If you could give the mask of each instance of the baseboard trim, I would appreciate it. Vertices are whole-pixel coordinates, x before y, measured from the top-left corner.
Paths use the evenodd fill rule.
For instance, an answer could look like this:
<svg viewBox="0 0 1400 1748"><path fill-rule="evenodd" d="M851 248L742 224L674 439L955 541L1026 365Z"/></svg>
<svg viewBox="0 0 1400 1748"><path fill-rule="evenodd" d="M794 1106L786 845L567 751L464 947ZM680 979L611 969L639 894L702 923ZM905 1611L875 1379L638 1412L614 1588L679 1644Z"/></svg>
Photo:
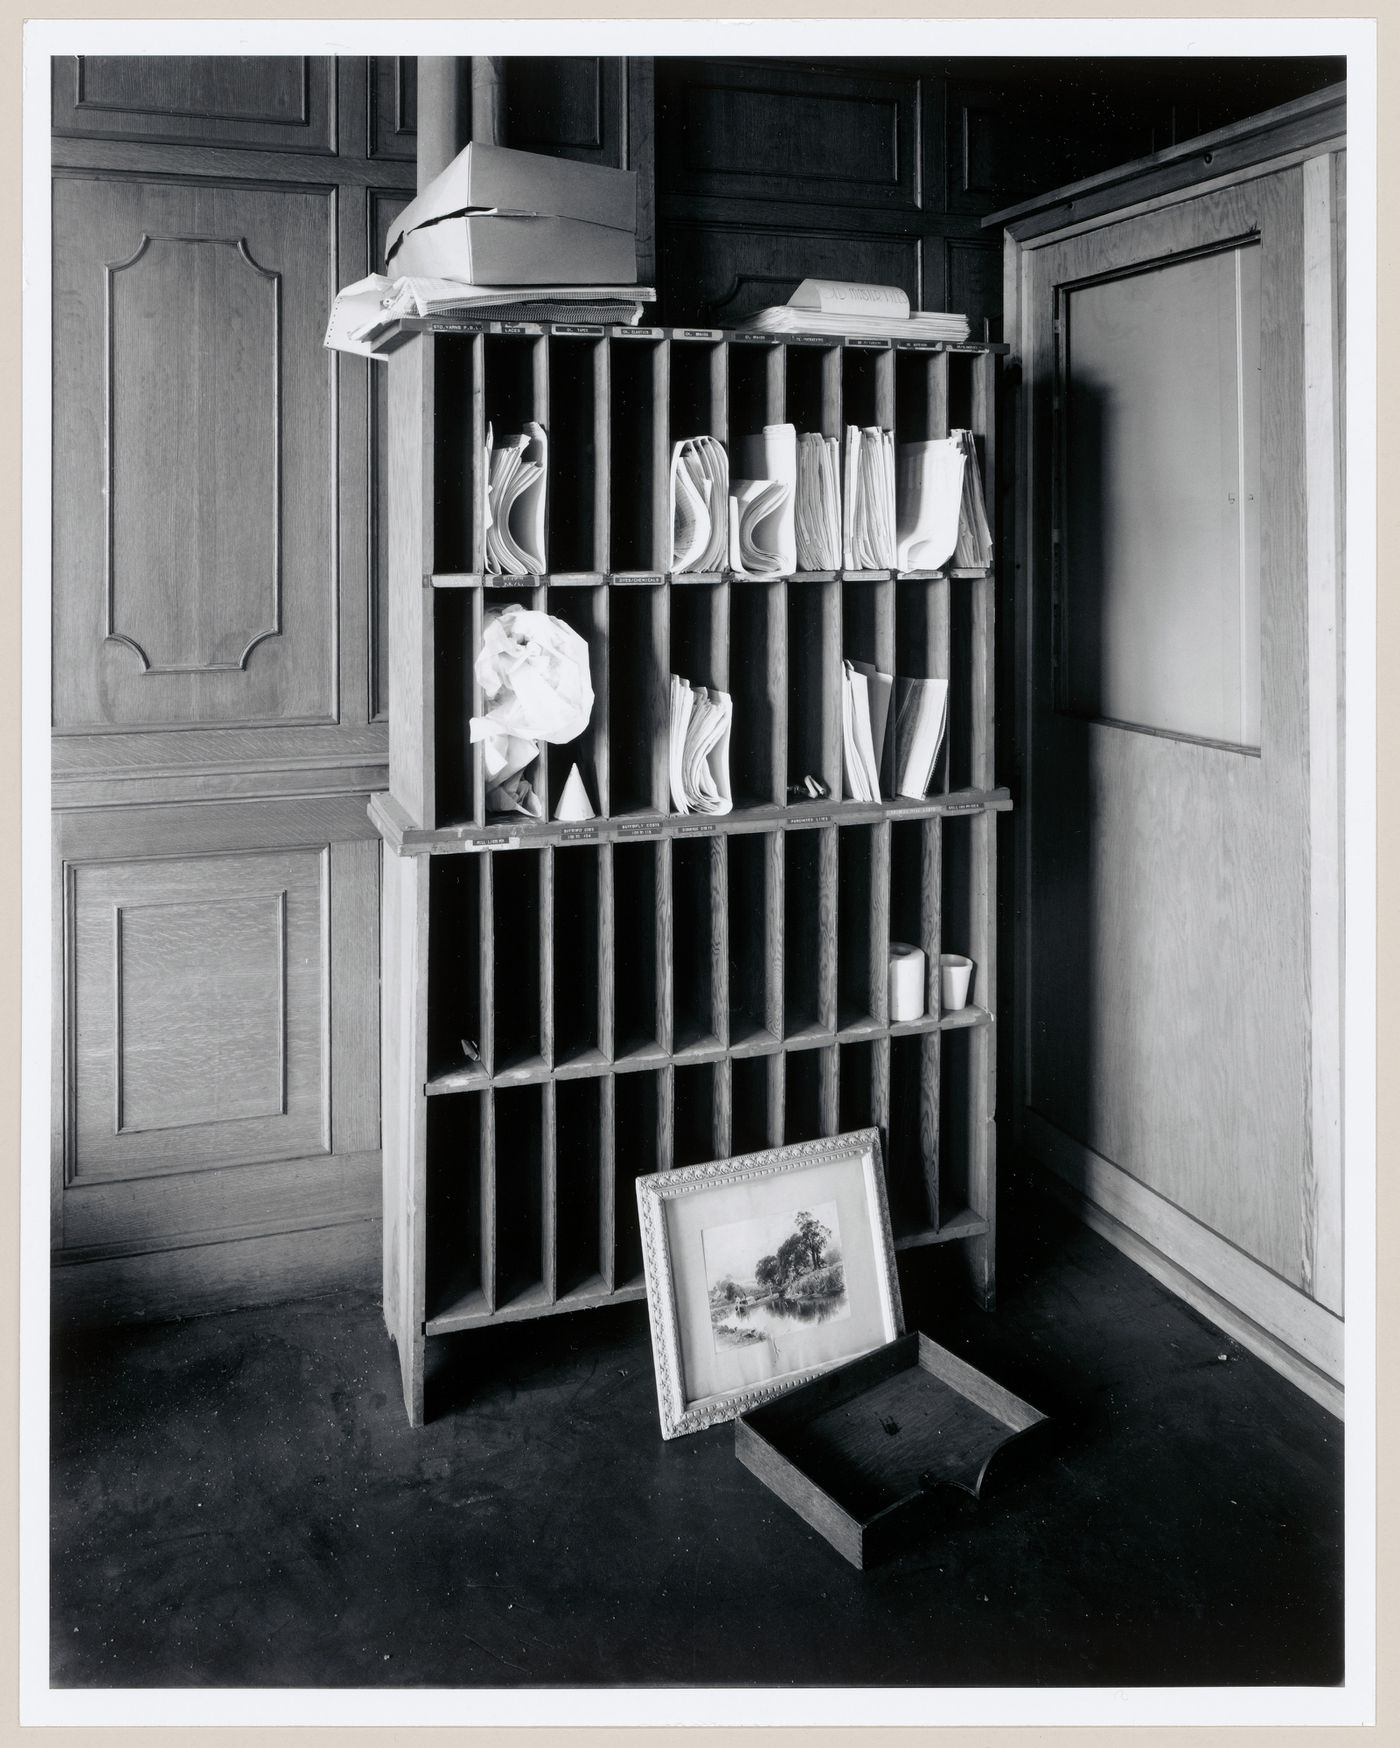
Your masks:
<svg viewBox="0 0 1400 1748"><path fill-rule="evenodd" d="M164 1321L271 1304L346 1290L373 1290L380 1282L381 1222L374 1218L305 1229L56 1265L51 1273L51 1305L54 1328Z"/></svg>
<svg viewBox="0 0 1400 1748"><path fill-rule="evenodd" d="M1043 1167L1046 1184L1080 1219L1339 1418L1343 1418L1342 1321L1119 1169L1032 1112L1023 1112L1018 1139L1022 1153Z"/></svg>

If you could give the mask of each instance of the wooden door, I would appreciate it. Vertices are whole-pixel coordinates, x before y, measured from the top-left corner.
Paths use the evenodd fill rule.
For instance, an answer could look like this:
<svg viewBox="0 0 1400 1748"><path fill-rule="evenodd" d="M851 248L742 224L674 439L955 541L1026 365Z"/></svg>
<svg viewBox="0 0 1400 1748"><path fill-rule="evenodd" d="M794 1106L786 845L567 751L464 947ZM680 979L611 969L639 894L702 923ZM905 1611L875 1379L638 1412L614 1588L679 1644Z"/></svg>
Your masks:
<svg viewBox="0 0 1400 1748"><path fill-rule="evenodd" d="M1027 372L1039 385L1027 449L1036 574L1026 653L1025 788L1022 888L1023 1135L1041 1153L1074 1155L1089 1199L1154 1209L1163 1230L1182 1215L1308 1297L1340 1310L1340 1174L1316 1107L1333 1099L1335 979L1318 984L1319 943L1339 927L1318 877L1332 678L1308 588L1321 499L1309 477L1316 427L1305 392L1305 322L1316 315L1304 287L1315 239L1304 214L1315 166L1299 164L1034 248L1023 281Z"/></svg>

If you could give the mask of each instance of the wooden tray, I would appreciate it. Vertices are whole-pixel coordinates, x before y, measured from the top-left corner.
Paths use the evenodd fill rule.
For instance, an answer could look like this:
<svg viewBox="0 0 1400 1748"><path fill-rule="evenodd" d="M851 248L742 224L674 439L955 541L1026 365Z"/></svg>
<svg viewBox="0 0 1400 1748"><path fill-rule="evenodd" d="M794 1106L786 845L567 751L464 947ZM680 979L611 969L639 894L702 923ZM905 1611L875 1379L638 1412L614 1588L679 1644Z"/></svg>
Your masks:
<svg viewBox="0 0 1400 1748"><path fill-rule="evenodd" d="M989 1461L1005 1445L1046 1417L919 1332L911 1332L741 1417L736 1424L736 1453L740 1461L857 1567L872 1564L895 1550L907 1534L917 1510L932 1489L947 1483L978 1497Z"/></svg>

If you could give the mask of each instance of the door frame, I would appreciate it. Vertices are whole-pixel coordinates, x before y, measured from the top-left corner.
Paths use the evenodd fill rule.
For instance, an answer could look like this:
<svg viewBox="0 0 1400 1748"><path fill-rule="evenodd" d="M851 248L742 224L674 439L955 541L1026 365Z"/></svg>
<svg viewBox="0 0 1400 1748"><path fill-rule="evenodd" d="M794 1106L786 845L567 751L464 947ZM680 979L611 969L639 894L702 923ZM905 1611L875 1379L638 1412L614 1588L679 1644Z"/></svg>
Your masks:
<svg viewBox="0 0 1400 1748"><path fill-rule="evenodd" d="M1009 773L1016 802L1002 926L1015 942L1000 1006L1014 1018L1002 1040L1003 1085L1010 1088L1011 1139L1017 1154L1047 1168L1041 1177L1084 1221L1335 1414L1342 1410L1342 1318L1319 1299L1341 1306L1341 1282L1320 1271L1312 1297L1292 1287L1204 1225L1039 1116L1027 1103L1030 1027L1021 972L1030 962L1030 826L1036 802L1030 765L1031 660L1038 612L1048 610L1051 496L1036 486L1035 467L1048 467L1056 357L1035 349L1030 298L1035 252L1072 237L1301 164L1304 190L1304 350L1308 378L1304 417L1308 486L1308 580L1310 976L1314 1008L1311 1059L1311 1149L1318 1227L1340 1256L1342 1205L1342 835L1340 769L1343 499L1340 472L1342 286L1334 269L1333 243L1342 201L1346 124L1345 85L1340 85L992 216L985 223L1004 228L1004 327L1011 346L1002 419L1015 433L1011 493L1001 507L1016 561L1005 584L1006 672L1002 695L1014 699L1013 714L999 725L998 768Z"/></svg>

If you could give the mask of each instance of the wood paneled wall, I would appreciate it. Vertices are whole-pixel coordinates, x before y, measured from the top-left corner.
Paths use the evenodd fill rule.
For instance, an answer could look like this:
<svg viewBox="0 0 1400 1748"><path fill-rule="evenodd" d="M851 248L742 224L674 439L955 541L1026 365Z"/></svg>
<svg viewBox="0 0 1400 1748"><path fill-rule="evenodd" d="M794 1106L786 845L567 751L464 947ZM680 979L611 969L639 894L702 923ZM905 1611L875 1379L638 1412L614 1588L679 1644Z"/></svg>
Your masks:
<svg viewBox="0 0 1400 1748"><path fill-rule="evenodd" d="M979 228L983 216L1031 194L1130 159L1342 77L1335 62L956 60L911 57L892 61L659 59L655 62L658 267L665 320L730 325L765 305L785 301L801 278L812 276L896 284L924 308L958 310L1002 336L1000 241Z"/></svg>
<svg viewBox="0 0 1400 1748"><path fill-rule="evenodd" d="M365 804L386 781L385 544L376 491L384 476L383 391L368 362L323 350L329 296L382 261L383 231L413 190L414 92L411 62L324 58L67 57L54 63L54 727L55 1009L54 1235L57 1314L103 1319L209 1310L375 1279L379 1248L378 855Z"/></svg>

